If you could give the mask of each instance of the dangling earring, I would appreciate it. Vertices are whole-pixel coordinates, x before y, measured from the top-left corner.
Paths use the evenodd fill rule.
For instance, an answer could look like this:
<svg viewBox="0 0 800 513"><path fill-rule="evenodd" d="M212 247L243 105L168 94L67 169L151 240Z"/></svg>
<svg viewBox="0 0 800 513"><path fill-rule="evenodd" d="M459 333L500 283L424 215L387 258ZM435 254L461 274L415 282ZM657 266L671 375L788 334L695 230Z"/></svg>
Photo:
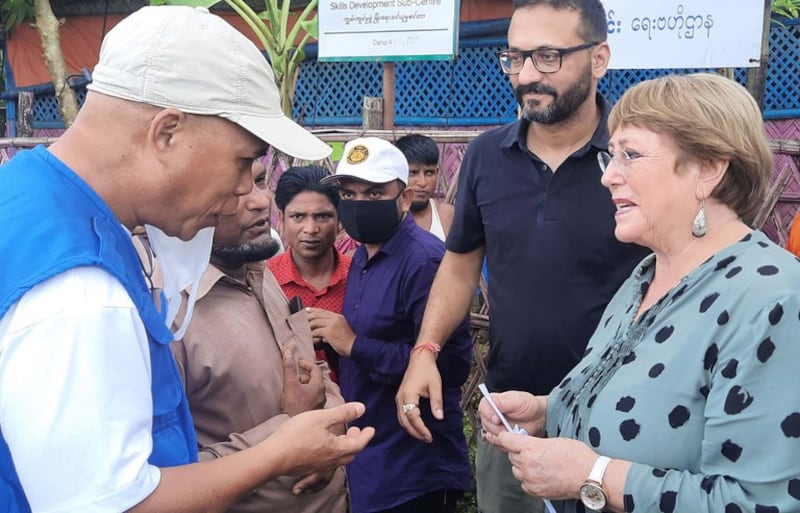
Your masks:
<svg viewBox="0 0 800 513"><path fill-rule="evenodd" d="M707 232L707 222L706 218L704 201L705 200L701 199L700 207L694 219L692 226L692 236L699 238L705 236Z"/></svg>

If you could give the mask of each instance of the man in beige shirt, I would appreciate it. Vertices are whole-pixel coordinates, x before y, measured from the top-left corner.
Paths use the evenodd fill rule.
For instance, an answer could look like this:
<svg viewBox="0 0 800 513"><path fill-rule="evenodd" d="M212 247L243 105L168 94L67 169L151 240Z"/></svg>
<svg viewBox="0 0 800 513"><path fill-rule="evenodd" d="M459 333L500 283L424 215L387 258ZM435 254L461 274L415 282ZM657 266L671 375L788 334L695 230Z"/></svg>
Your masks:
<svg viewBox="0 0 800 513"><path fill-rule="evenodd" d="M197 433L200 460L205 461L236 453L267 438L292 416L303 411L343 404L338 388L329 378L326 364L316 364L306 313L303 309L292 314L286 296L263 262L277 251L277 243L270 235L269 214L271 203L263 165L257 163L253 168L255 185L251 193L240 199L236 215L223 217L216 229L210 265L201 280L192 321L183 339L172 343L172 348L182 375ZM262 511L344 513L347 509L344 469L340 467L330 475L284 476L264 484L231 508L233 512L258 512Z"/></svg>

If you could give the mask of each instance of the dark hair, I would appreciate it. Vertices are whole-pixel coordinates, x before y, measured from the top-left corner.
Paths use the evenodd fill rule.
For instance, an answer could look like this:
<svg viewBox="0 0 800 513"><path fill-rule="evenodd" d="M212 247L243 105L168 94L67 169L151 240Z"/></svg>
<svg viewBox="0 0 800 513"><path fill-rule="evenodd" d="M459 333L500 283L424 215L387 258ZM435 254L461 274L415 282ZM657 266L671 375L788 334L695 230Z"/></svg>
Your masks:
<svg viewBox="0 0 800 513"><path fill-rule="evenodd" d="M278 209L283 212L288 204L300 193L306 191L319 193L327 197L334 206L338 206L339 200L339 185L335 182L323 184L319 184L321 180L330 174L328 170L320 166L311 165L309 166L294 166L287 169L281 176L278 182L275 193L275 203Z"/></svg>
<svg viewBox="0 0 800 513"><path fill-rule="evenodd" d="M577 10L580 16L580 23L578 31L581 38L587 42L601 42L607 40L608 28L605 10L600 0L513 0L513 10L515 11L520 8L542 5L548 6L556 10L570 9Z"/></svg>
<svg viewBox="0 0 800 513"><path fill-rule="evenodd" d="M429 137L419 134L410 134L400 138L395 142L395 146L404 154L408 163L419 163L425 165L437 165L439 161L439 150L437 144Z"/></svg>

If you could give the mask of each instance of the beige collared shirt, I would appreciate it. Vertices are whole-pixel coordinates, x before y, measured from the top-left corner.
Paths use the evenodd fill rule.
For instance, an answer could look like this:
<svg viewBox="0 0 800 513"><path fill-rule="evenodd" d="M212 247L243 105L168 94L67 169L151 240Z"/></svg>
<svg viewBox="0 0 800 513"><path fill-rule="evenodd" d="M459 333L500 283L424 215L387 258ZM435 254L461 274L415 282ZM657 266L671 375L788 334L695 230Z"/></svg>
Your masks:
<svg viewBox="0 0 800 513"><path fill-rule="evenodd" d="M201 461L228 455L249 447L267 438L290 417L281 412L280 398L283 381L282 355L287 354L313 361L315 357L305 310L290 316L288 302L279 285L261 261L249 266L245 283L232 279L211 264L202 277L197 301L191 323L183 340L173 342L172 347L184 381L197 433ZM330 483L322 491L294 496L291 490L299 477L283 477L265 484L229 510L235 512L277 511L286 512L329 512L344 513L346 509L346 494L344 470L339 467ZM327 365L322 364L327 396L326 408L344 403L338 388L328 377Z"/></svg>

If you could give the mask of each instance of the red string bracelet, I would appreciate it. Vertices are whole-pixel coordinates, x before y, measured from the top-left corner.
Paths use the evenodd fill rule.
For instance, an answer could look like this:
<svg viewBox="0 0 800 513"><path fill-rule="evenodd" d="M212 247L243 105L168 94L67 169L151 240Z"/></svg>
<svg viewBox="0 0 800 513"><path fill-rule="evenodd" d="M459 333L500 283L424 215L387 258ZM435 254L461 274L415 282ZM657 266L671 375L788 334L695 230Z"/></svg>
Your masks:
<svg viewBox="0 0 800 513"><path fill-rule="evenodd" d="M441 348L439 345L431 342L426 342L424 343L418 344L413 347L410 354L414 354L416 352L425 350L431 352L435 355L440 352Z"/></svg>

